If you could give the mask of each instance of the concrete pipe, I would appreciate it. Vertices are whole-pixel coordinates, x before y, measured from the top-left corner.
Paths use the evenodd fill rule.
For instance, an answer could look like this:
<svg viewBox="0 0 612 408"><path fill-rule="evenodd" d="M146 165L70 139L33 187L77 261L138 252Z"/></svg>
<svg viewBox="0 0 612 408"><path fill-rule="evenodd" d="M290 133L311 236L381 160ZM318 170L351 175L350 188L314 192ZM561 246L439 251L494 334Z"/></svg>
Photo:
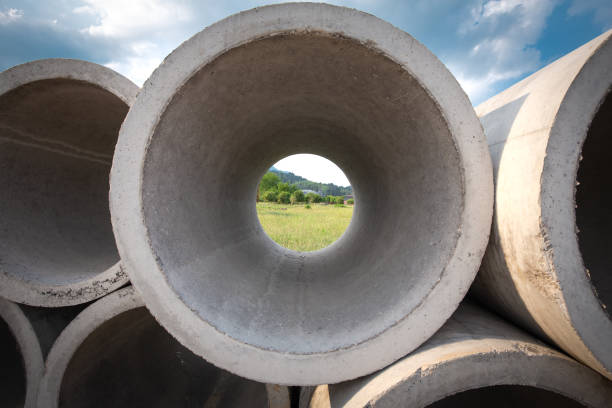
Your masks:
<svg viewBox="0 0 612 408"><path fill-rule="evenodd" d="M126 118L121 131L111 173L111 212L120 254L152 314L187 347L217 365L242 376L264 382L299 385L341 381L370 373L400 358L430 337L454 311L475 276L488 238L492 208L492 169L482 129L464 92L446 68L428 50L409 35L372 16L350 9L320 4L285 4L254 9L228 18L200 32L177 48L152 75ZM295 153L312 153L331 159L345 171L359 200L349 227L339 240L318 252L297 252L281 247L265 234L256 215L255 194L261 177L277 160Z"/></svg>
<svg viewBox="0 0 612 408"><path fill-rule="evenodd" d="M160 326L146 309L140 298L131 286L119 290L97 301L82 311L66 328L57 339L47 358L46 371L41 383L37 407L108 407L113 406L182 407L236 407L289 408L289 392L287 387L268 386L238 377L215 367L189 351L179 343Z"/></svg>
<svg viewBox="0 0 612 408"><path fill-rule="evenodd" d="M37 306L65 306L86 302L101 296L125 284L128 278L121 267L112 231L108 202L108 179L113 152L121 124L138 91L138 87L125 78L107 68L83 61L54 59L30 62L0 73L0 196L0 295L17 302Z"/></svg>
<svg viewBox="0 0 612 408"><path fill-rule="evenodd" d="M484 126L496 170L496 203L492 237L474 288L474 293L485 303L542 338L555 343L568 353L612 379L612 316L606 306L612 306L612 215L610 211L612 199L612 184L609 167L612 162L611 118L612 114L612 30L604 34L480 105L476 110Z"/></svg>
<svg viewBox="0 0 612 408"><path fill-rule="evenodd" d="M305 408L338 408L365 407L376 408L407 407L452 408L471 407L528 408L545 407L570 408L585 407L609 407L612 400L612 383L587 367L539 342L524 332L466 301L448 321L441 330L412 354L379 372L357 380L330 386L308 387L302 392L300 407Z"/></svg>
<svg viewBox="0 0 612 408"><path fill-rule="evenodd" d="M0 298L0 339L1 343L0 354L0 400L3 407L11 408L24 407L29 408L35 406L39 384L44 370L43 354L36 334L29 320L18 305L7 300Z"/></svg>

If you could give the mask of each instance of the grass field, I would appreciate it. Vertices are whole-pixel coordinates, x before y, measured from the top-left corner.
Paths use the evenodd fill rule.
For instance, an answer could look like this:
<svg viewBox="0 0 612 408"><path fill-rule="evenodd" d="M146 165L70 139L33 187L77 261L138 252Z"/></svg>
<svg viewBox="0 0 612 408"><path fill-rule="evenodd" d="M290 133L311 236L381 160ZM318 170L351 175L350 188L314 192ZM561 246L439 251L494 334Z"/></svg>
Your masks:
<svg viewBox="0 0 612 408"><path fill-rule="evenodd" d="M310 209L305 208L304 204L289 205L270 203L257 203L257 210L260 222L268 235L276 242L284 247L298 251L312 251L324 248L339 238L349 225L353 211L353 206L338 207L333 205L312 204Z"/></svg>

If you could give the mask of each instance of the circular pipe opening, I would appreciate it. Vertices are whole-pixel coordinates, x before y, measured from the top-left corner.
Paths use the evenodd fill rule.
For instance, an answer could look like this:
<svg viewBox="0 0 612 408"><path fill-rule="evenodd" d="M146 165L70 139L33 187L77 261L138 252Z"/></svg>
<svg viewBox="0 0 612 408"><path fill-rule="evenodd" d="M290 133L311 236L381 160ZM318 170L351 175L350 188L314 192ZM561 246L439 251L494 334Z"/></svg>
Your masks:
<svg viewBox="0 0 612 408"><path fill-rule="evenodd" d="M535 408L544 407L567 408L582 408L585 406L574 400L554 392L539 388L529 386L513 385L499 385L470 390L458 393L445 398L429 405L428 408L464 408L484 407L511 408Z"/></svg>
<svg viewBox="0 0 612 408"><path fill-rule="evenodd" d="M143 174L144 215L152 246L162 262L170 284L191 309L223 333L257 347L302 354L327 352L360 343L379 334L422 301L416 289L432 286L432 275L439 276L455 249L462 211L462 174L457 149L439 108L415 78L390 59L360 43L341 37L306 34L268 37L228 51L193 75L164 111L151 141ZM281 158L305 151L327 157L345 170L361 203L354 210L352 225L335 245L314 253L295 253L272 243L262 231L253 204L260 175ZM316 333L317 342L304 340Z"/></svg>
<svg viewBox="0 0 612 408"><path fill-rule="evenodd" d="M247 377L270 383L305 384L337 382L369 373L412 351L438 329L457 306L477 271L490 229L492 206L492 173L482 129L464 93L443 65L412 37L367 14L328 5L295 3L259 8L233 16L202 31L173 52L156 71L125 120L113 164L111 198L114 227L123 261L131 272L130 277L155 317L183 343L211 362ZM344 170L358 199L349 228L337 242L319 251L300 253L276 246L261 229L253 203L261 175L280 158L303 152L327 157ZM267 361L273 368L262 374L258 362Z"/></svg>
<svg viewBox="0 0 612 408"><path fill-rule="evenodd" d="M275 163L273 167L264 174L258 184L256 205L258 219L263 230L269 238L284 248L301 252L311 252L325 248L336 242L345 233L351 221L353 210L354 200L346 205L345 195L353 197L352 190L342 170L333 162L318 155L300 154L286 157ZM336 177L340 184L315 182L294 173L296 165L301 171L308 171L307 168L317 168L313 173L320 178Z"/></svg>
<svg viewBox="0 0 612 408"><path fill-rule="evenodd" d="M26 376L23 359L21 353L18 343L6 322L0 318L0 361L2 362L0 366L0 393L2 400L2 405L8 407L16 407L23 406L26 398Z"/></svg>
<svg viewBox="0 0 612 408"><path fill-rule="evenodd" d="M0 93L0 190L4 199L0 201L0 257L2 261L0 277L4 279L2 295L18 302L38 306L62 306L86 302L102 295L124 283L126 274L121 270L110 219L108 198L110 166L120 127L139 88L107 68L81 61L67 60L41 60L18 66L2 73L2 85L6 90Z"/></svg>
<svg viewBox="0 0 612 408"><path fill-rule="evenodd" d="M612 180L610 176L610 166L612 162L612 120L612 94L608 93L603 103L599 108L588 131L587 136L582 148L582 159L579 166L577 179L579 183L576 193L576 221L579 232L578 237L579 245L583 261L596 294L608 316L611 316L608 307L612 307L612 233L612 210Z"/></svg>
<svg viewBox="0 0 612 408"><path fill-rule="evenodd" d="M217 368L195 355L180 344L161 327L143 306L122 313L105 322L89 335L73 355L63 375L59 398L59 407L88 407L133 406L161 407L182 406L247 407L267 407L268 398L265 385L244 379Z"/></svg>

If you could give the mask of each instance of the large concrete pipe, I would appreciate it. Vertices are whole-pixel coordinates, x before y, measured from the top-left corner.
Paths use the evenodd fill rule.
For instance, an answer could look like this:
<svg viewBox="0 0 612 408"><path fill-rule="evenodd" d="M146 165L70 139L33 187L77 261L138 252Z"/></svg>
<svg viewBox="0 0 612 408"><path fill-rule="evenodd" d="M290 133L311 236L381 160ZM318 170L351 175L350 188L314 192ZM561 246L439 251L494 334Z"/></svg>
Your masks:
<svg viewBox="0 0 612 408"><path fill-rule="evenodd" d="M11 408L24 407L29 408L35 406L39 384L44 370L43 356L37 336L29 320L18 305L7 300L0 298L0 400L3 407Z"/></svg>
<svg viewBox="0 0 612 408"><path fill-rule="evenodd" d="M435 335L412 354L379 372L354 381L328 386L309 387L303 391L300 408L340 408L365 407L374 408L409 407L413 408L474 407L523 408L550 407L562 408L593 407L609 407L612 400L612 383L589 368L539 342L524 332L466 301Z"/></svg>
<svg viewBox="0 0 612 408"><path fill-rule="evenodd" d="M370 373L402 357L430 337L454 311L473 280L486 245L492 211L492 169L482 129L464 92L442 63L411 36L370 15L350 9L320 4L283 4L255 9L230 17L200 32L175 50L148 80L122 126L111 173L111 210L119 251L133 282L156 318L187 347L220 367L243 376L265 382L287 384L316 384L345 380ZM256 216L255 193L261 177L277 160L295 153L315 153L336 162L349 178L359 201L347 231L337 242L317 252L297 252L281 247L265 234Z"/></svg>
<svg viewBox="0 0 612 408"><path fill-rule="evenodd" d="M97 301L82 311L66 328L58 338L47 357L46 370L42 380L38 400L38 407L120 407L135 406L158 407L236 407L289 408L289 393L287 387L270 386L241 378L211 365L185 348L161 327L147 310L139 297L131 286L119 290Z"/></svg>
<svg viewBox="0 0 612 408"><path fill-rule="evenodd" d="M105 67L82 61L54 59L30 62L0 73L0 215L0 295L17 302L38 306L64 306L87 302L126 284L127 277L121 266L112 231L108 202L108 179L113 152L121 124L138 91L138 87L122 76Z"/></svg>
<svg viewBox="0 0 612 408"><path fill-rule="evenodd" d="M543 338L550 340L575 357L612 379L612 316L606 306L612 306L612 183L609 167L612 160L611 118L612 114L612 30L604 34L480 105L476 110L484 126L496 170L496 202L492 237L473 291L484 303Z"/></svg>

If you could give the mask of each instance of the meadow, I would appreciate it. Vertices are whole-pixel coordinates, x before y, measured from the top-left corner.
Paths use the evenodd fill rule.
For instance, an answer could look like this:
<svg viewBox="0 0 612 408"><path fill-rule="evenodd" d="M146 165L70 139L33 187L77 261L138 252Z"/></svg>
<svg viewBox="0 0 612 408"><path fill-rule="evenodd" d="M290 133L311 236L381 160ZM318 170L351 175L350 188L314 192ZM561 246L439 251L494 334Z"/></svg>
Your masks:
<svg viewBox="0 0 612 408"><path fill-rule="evenodd" d="M306 204L297 204L293 205L264 202L257 202L257 211L261 224L268 235L276 242L284 247L298 251L312 251L324 248L332 243L340 237L349 225L353 211L353 205L342 206L319 204L310 204L310 208L306 208Z"/></svg>

